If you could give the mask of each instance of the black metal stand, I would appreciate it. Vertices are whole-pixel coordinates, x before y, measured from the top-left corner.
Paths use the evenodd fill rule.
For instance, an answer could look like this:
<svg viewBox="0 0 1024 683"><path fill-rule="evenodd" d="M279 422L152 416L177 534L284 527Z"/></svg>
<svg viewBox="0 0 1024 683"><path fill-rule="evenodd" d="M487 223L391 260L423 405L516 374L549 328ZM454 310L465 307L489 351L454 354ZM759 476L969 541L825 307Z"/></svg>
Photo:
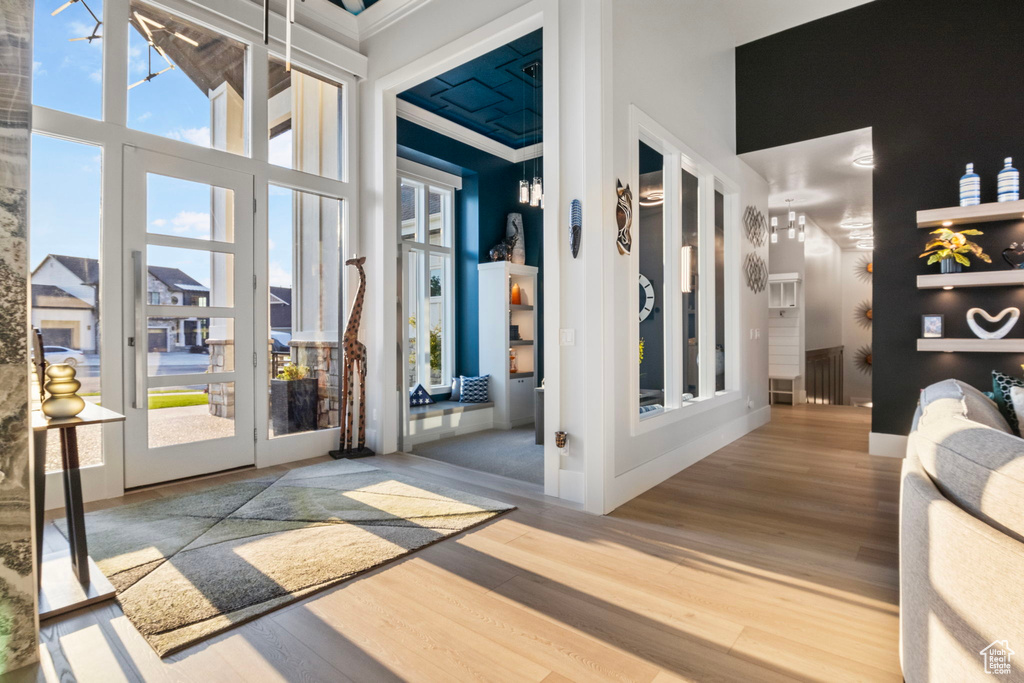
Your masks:
<svg viewBox="0 0 1024 683"><path fill-rule="evenodd" d="M374 456L375 452L371 449L365 446L361 448L343 449L329 451L329 455L335 459L353 459Z"/></svg>

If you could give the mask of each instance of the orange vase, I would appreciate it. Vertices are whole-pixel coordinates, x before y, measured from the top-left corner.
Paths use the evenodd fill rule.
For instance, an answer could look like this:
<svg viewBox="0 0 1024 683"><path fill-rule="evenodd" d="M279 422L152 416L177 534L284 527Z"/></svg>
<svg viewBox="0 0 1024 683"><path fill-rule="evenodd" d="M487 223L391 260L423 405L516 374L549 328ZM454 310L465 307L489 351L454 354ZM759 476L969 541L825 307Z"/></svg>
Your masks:
<svg viewBox="0 0 1024 683"><path fill-rule="evenodd" d="M513 283L510 296L510 303L513 305L521 305L521 291L518 283Z"/></svg>

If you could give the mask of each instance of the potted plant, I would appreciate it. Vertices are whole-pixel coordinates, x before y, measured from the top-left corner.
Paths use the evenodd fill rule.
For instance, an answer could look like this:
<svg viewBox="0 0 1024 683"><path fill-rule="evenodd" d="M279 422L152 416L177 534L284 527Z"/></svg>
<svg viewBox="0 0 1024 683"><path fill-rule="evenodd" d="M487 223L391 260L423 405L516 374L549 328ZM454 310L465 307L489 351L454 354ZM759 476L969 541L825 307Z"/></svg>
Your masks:
<svg viewBox="0 0 1024 683"><path fill-rule="evenodd" d="M278 436L285 434L316 430L317 421L317 379L309 376L310 372L307 366L293 364L285 366L271 382L271 415L274 434Z"/></svg>
<svg viewBox="0 0 1024 683"><path fill-rule="evenodd" d="M940 261L941 273L951 273L960 272L963 266L970 267L971 263L967 256L972 253L974 257L987 263L991 263L991 259L978 244L968 239L967 236L983 235L981 231L974 229L970 229L957 232L944 227L933 231L929 234L936 235L926 246L926 250L919 258L928 257L927 265Z"/></svg>

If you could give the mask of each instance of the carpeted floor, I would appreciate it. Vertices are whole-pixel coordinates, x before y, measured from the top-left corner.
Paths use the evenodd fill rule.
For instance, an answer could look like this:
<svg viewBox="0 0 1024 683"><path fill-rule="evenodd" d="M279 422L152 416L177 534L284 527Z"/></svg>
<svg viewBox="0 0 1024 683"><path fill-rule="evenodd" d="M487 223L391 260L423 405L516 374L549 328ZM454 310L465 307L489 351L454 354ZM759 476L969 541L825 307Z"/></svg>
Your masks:
<svg viewBox="0 0 1024 683"><path fill-rule="evenodd" d="M535 445L535 430L533 424L509 430L488 430L419 445L409 451L417 455L472 469L532 483L543 484L543 464L544 452L543 445Z"/></svg>
<svg viewBox="0 0 1024 683"><path fill-rule="evenodd" d="M116 588L125 615L162 657L241 623L488 520L514 506L381 470L358 462L340 460L297 469L285 473L214 487L197 493L146 501L86 514L89 553ZM59 529L66 534L64 519L56 521Z"/></svg>

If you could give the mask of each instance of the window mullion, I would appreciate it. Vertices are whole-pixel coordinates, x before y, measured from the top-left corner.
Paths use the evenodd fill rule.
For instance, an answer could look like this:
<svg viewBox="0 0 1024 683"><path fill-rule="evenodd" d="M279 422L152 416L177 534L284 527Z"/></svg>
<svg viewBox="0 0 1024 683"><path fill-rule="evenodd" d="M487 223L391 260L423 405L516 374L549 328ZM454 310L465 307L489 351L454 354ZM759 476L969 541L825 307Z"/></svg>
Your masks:
<svg viewBox="0 0 1024 683"><path fill-rule="evenodd" d="M101 42L103 46L102 73L102 118L104 122L125 127L127 119L127 96L129 44L129 2L124 2L105 2L103 8L103 36ZM121 30L107 30L108 27L121 27Z"/></svg>

